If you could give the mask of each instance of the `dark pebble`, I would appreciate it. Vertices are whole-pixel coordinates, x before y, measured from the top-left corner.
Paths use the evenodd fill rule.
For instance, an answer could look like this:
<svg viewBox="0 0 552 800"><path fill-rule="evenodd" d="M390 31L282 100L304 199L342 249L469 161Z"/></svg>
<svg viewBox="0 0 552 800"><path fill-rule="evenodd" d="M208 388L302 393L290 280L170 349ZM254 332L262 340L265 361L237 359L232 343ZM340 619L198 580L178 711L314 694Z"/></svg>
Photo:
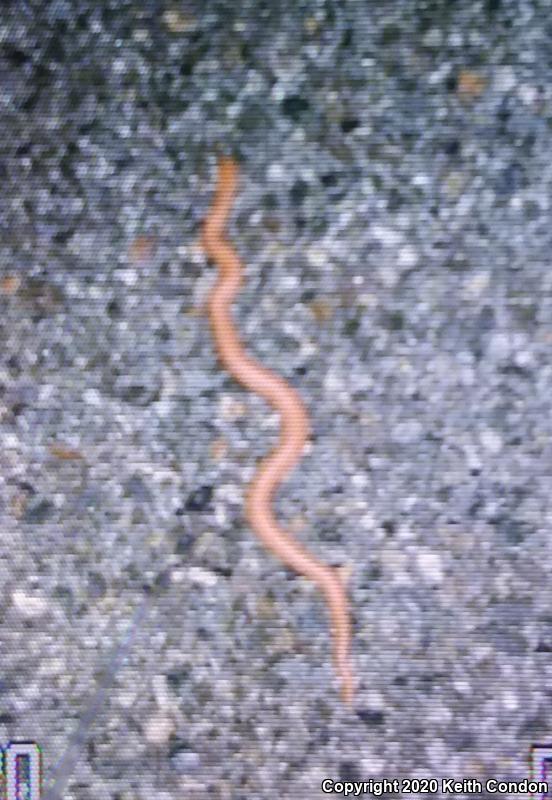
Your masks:
<svg viewBox="0 0 552 800"><path fill-rule="evenodd" d="M188 512L202 512L206 510L211 500L213 493L213 487L209 486L201 486L189 495L186 501L184 509Z"/></svg>
<svg viewBox="0 0 552 800"><path fill-rule="evenodd" d="M383 724L384 720L384 716L383 712L376 710L365 709L357 711L357 715L361 721L367 725L372 726L378 726Z"/></svg>
<svg viewBox="0 0 552 800"><path fill-rule="evenodd" d="M298 95L292 95L285 98L282 102L281 106L283 114L294 121L297 122L302 114L309 108L309 104L307 100Z"/></svg>
<svg viewBox="0 0 552 800"><path fill-rule="evenodd" d="M88 575L88 580L87 593L89 598L94 599L99 599L105 596L107 588L107 583L104 577L99 572L90 572Z"/></svg>
<svg viewBox="0 0 552 800"><path fill-rule="evenodd" d="M46 522L51 517L54 510L54 504L48 500L41 498L37 498L28 504L24 517L24 522L34 524L40 524Z"/></svg>

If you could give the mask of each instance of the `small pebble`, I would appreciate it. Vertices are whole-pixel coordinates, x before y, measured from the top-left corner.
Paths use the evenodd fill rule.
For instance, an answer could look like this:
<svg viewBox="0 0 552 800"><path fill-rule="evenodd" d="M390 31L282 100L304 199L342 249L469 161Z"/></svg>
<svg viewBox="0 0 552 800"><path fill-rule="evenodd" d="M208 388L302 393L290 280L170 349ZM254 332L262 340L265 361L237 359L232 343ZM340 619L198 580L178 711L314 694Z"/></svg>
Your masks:
<svg viewBox="0 0 552 800"><path fill-rule="evenodd" d="M414 267L419 261L419 255L415 248L411 245L407 245L399 249L397 262L399 267L408 268Z"/></svg>
<svg viewBox="0 0 552 800"><path fill-rule="evenodd" d="M185 511L190 512L201 512L205 511L211 500L213 493L213 487L204 485L195 490L189 495L185 505Z"/></svg>
<svg viewBox="0 0 552 800"><path fill-rule="evenodd" d="M506 93L510 92L515 88L517 81L514 69L510 66L501 66L496 69L493 80L493 90L497 92Z"/></svg>
<svg viewBox="0 0 552 800"><path fill-rule="evenodd" d="M416 562L418 570L424 579L430 583L437 584L442 582L444 575L442 559L439 553L423 550L416 552Z"/></svg>
<svg viewBox="0 0 552 800"><path fill-rule="evenodd" d="M191 582L206 588L211 588L218 582L218 578L215 573L199 567L191 567L188 571L188 576Z"/></svg>
<svg viewBox="0 0 552 800"><path fill-rule="evenodd" d="M497 332L490 337L488 348L488 353L491 358L496 361L506 360L510 356L512 348L511 338L508 334Z"/></svg>
<svg viewBox="0 0 552 800"><path fill-rule="evenodd" d="M175 724L172 718L164 714L156 714L148 719L144 726L144 734L147 742L153 745L160 746L165 745L169 740L175 729Z"/></svg>
<svg viewBox="0 0 552 800"><path fill-rule="evenodd" d="M485 429L480 434L480 441L486 451L494 455L495 455L501 452L503 445L503 441L500 435L495 430L489 429Z"/></svg>
<svg viewBox="0 0 552 800"><path fill-rule="evenodd" d="M503 689L501 696L501 700L503 707L509 711L516 711L519 707L519 700L517 694L513 690L509 689Z"/></svg>
<svg viewBox="0 0 552 800"><path fill-rule="evenodd" d="M46 598L29 594L22 590L15 590L12 594L12 601L15 607L20 613L24 617L28 619L33 619L43 616L49 609L49 604Z"/></svg>
<svg viewBox="0 0 552 800"><path fill-rule="evenodd" d="M372 235L383 245L389 247L397 247L400 243L402 239L402 235L400 232L386 226L374 224L371 229Z"/></svg>
<svg viewBox="0 0 552 800"><path fill-rule="evenodd" d="M180 773L185 774L196 771L201 768L201 759L199 753L189 750L180 750L171 757L171 763L175 770Z"/></svg>
<svg viewBox="0 0 552 800"><path fill-rule="evenodd" d="M392 433L392 437L395 442L402 444L407 444L415 442L419 440L423 433L423 425L417 420L408 420L397 424L394 428Z"/></svg>

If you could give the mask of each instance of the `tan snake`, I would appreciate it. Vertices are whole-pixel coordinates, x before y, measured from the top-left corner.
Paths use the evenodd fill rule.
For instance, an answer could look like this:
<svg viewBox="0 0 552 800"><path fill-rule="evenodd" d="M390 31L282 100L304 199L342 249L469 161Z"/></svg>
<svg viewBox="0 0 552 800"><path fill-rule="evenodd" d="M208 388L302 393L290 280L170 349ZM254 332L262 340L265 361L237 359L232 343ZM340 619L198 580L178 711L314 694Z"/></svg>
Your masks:
<svg viewBox="0 0 552 800"><path fill-rule="evenodd" d="M203 226L202 244L207 256L217 264L219 272L218 280L208 299L208 314L220 361L232 376L247 389L261 396L279 413L281 421L279 444L261 463L247 490L245 506L247 520L260 541L290 568L305 576L317 585L324 596L330 613L332 631L334 664L341 683L341 696L349 704L353 699L354 685L350 662L351 628L346 592L338 570L324 564L304 548L278 524L272 509L272 501L275 491L301 457L309 432L309 422L306 410L300 397L290 385L247 355L241 343L232 319L231 306L242 282L243 266L237 254L223 234L230 213L238 181L238 165L230 157L222 157L218 164L218 180L214 199Z"/></svg>

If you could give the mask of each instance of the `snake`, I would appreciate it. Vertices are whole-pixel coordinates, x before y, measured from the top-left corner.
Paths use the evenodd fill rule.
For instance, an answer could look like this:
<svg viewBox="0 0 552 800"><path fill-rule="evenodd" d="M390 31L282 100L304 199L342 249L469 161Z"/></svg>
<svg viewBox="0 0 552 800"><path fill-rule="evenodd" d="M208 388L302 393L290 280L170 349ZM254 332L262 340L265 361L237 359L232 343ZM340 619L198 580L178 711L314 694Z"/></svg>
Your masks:
<svg viewBox="0 0 552 800"><path fill-rule="evenodd" d="M277 489L295 467L303 453L310 429L308 413L299 394L291 385L250 356L242 344L232 316L232 305L243 282L244 268L239 256L225 233L239 183L239 167L235 158L225 155L218 158L216 186L213 199L203 222L201 244L208 259L217 265L217 280L208 297L207 312L218 357L222 365L233 378L246 389L262 397L280 416L279 442L262 460L245 492L244 507L245 517L254 534L267 549L290 569L310 580L318 588L326 602L330 620L334 669L339 681L341 698L347 705L353 702L355 686L350 660L352 629L345 582L339 569L325 564L303 546L280 525L274 514L273 501Z"/></svg>

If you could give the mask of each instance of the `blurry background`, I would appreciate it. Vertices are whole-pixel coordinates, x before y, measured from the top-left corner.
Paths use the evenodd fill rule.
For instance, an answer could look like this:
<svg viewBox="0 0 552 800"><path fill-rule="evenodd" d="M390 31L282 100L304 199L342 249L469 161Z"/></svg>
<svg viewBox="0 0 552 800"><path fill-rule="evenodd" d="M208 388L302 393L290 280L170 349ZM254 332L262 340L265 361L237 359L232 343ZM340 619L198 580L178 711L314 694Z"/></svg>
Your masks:
<svg viewBox="0 0 552 800"><path fill-rule="evenodd" d="M136 2L83 0L40 2L5 2L0 13L0 516L0 742L33 738L43 747L45 784L54 780L66 800L257 800L322 797L320 781L426 776L525 778L530 743L550 740L552 621L550 602L552 319L551 224L552 25L548 0L341 2ZM353 712L343 708L336 690L325 610L316 590L259 547L242 516L243 488L277 435L277 420L260 400L239 389L217 362L203 306L216 274L197 244L200 224L210 204L218 152L240 158L242 180L230 231L248 272L235 317L252 353L295 385L311 411L312 448L277 498L278 517L322 559L348 568L355 623L354 660L359 687ZM83 741L77 764L62 759L75 731Z"/></svg>

